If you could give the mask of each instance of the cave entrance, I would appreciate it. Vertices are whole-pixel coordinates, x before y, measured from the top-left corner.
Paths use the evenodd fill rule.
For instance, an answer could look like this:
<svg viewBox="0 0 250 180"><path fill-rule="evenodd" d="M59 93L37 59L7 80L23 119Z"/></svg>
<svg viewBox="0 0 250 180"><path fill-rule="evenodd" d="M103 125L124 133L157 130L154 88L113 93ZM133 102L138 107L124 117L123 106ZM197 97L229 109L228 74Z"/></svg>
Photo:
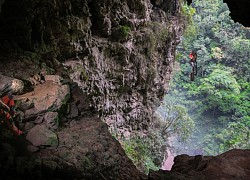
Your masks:
<svg viewBox="0 0 250 180"><path fill-rule="evenodd" d="M163 104L158 110L162 119L162 123L166 127L167 135L171 140L172 149L176 155L182 154L195 155L218 155L234 148L243 149L250 149L249 134L250 130L249 125L249 114L250 110L243 99L247 99L249 95L249 81L250 77L249 73L249 59L250 55L249 30L239 23L234 23L231 18L229 9L225 3L221 0L217 0L212 4L204 0L193 2L191 8L195 8L195 12L193 21L189 26L190 30L195 27L197 28L182 37L182 41L177 48L176 65L180 67L180 71L176 72L173 78L173 82L168 93L164 98ZM189 54L191 50L195 50L197 54L198 71L196 80L191 82L189 76Z"/></svg>

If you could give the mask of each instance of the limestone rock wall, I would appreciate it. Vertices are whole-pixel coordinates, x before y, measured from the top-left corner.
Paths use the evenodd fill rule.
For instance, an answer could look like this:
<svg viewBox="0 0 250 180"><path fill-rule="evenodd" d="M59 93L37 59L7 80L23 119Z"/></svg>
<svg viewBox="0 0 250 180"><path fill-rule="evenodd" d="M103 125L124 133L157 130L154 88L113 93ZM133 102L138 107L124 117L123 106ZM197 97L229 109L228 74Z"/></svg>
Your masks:
<svg viewBox="0 0 250 180"><path fill-rule="evenodd" d="M52 1L42 0L9 0L2 3L0 18L0 51L11 54L22 54L30 58L26 61L31 61L39 65L44 64L48 67L55 68L63 63L65 68L61 73L68 75L88 94L92 107L98 110L101 117L116 131L117 129L134 130L146 129L152 123L152 115L167 90L174 62L175 50L178 38L182 31L182 24L178 14L180 9L177 1L121 0L68 0L62 1L56 0Z"/></svg>
<svg viewBox="0 0 250 180"><path fill-rule="evenodd" d="M167 90L174 62L175 48L183 26L179 15L180 9L178 1L170 0L155 1L145 0L68 0L62 1L56 0L52 1L42 0L11 0L3 2L0 15L1 28L0 33L0 52L21 54L29 57L38 67L42 64L57 70L62 63L70 76L88 95L92 106L98 110L101 117L115 130L121 131L146 129L151 124L153 112Z"/></svg>

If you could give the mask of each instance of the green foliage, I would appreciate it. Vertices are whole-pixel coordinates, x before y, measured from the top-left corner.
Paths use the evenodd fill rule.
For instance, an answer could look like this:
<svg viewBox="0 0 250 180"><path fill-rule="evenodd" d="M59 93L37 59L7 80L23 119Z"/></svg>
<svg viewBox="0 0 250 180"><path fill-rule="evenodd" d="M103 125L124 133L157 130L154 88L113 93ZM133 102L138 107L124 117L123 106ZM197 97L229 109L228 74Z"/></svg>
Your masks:
<svg viewBox="0 0 250 180"><path fill-rule="evenodd" d="M94 167L95 169L95 164L93 162L89 157L85 156L84 155L82 162L83 167L88 170L93 170Z"/></svg>
<svg viewBox="0 0 250 180"><path fill-rule="evenodd" d="M158 124L161 134L168 137L177 134L179 138L183 141L187 140L194 128L194 121L190 117L185 107L183 106L177 105L169 99L165 99L163 104L159 107L158 112L159 120Z"/></svg>
<svg viewBox="0 0 250 180"><path fill-rule="evenodd" d="M144 40L143 44L145 44L145 48L148 50L146 52L147 56L151 56L156 50L156 47L164 47L168 37L169 37L168 31L169 33L168 27L164 25L161 23L157 22L153 22L153 23L148 24L148 26L142 30L144 36L143 40Z"/></svg>
<svg viewBox="0 0 250 180"><path fill-rule="evenodd" d="M184 15L187 22L186 24L185 31L184 30L185 37L190 37L190 43L196 35L197 34L197 30L195 25L194 24L192 16L196 13L196 12L195 8L192 7L187 5L186 1L185 3L182 4L181 9L182 14Z"/></svg>
<svg viewBox="0 0 250 180"><path fill-rule="evenodd" d="M185 33L184 31L185 36L193 37L197 34L197 30L195 26L189 24L185 29ZM190 41L192 40L194 39L190 39Z"/></svg>
<svg viewBox="0 0 250 180"><path fill-rule="evenodd" d="M55 69L52 68L47 66L46 63L42 63L41 66L42 71L43 70L48 74L55 74Z"/></svg>
<svg viewBox="0 0 250 180"><path fill-rule="evenodd" d="M121 36L127 37L130 32L131 32L131 28L129 26L125 25L124 26L120 26L119 31L120 29Z"/></svg>
<svg viewBox="0 0 250 180"><path fill-rule="evenodd" d="M150 149L149 139L147 137L143 138L132 137L128 140L124 140L122 141L122 145L125 151L125 152L128 156L133 162L137 167L140 170L148 174L150 169L155 170L153 171L159 170L159 168L154 162L154 157L153 157L151 152Z"/></svg>
<svg viewBox="0 0 250 180"><path fill-rule="evenodd" d="M136 132L127 139L120 137L119 140L125 152L137 167L139 170L147 174L148 174L150 169L156 171L161 167L164 156L166 152L167 144L166 146L167 139L163 137L161 133L156 126L157 125L155 125L148 129L147 133L137 132ZM119 137L119 135L116 136Z"/></svg>
<svg viewBox="0 0 250 180"><path fill-rule="evenodd" d="M231 68L222 67L225 68L223 69L222 70L221 66L216 66L208 76L201 79L200 84L197 88L197 92L198 91L205 96L204 100L203 101L204 103L209 104L208 108L212 108L217 107L219 106L222 111L227 111L227 109L226 108L220 105L228 105L226 104L225 103L225 99L226 99L230 96L236 95L240 93L240 87L236 80L232 74L232 72Z"/></svg>
<svg viewBox="0 0 250 180"><path fill-rule="evenodd" d="M47 140L46 145L54 147L58 146L58 142L59 144L58 139L56 134L51 134L49 138Z"/></svg>
<svg viewBox="0 0 250 180"><path fill-rule="evenodd" d="M59 115L59 122L60 124L60 119L65 116L65 115L69 113L70 109L70 106L69 101L71 97L71 94L70 93L66 95L62 101L62 104L59 110L57 110ZM47 111L55 111L55 110L52 105Z"/></svg>
<svg viewBox="0 0 250 180"><path fill-rule="evenodd" d="M216 59L221 60L224 56L223 57L223 53L221 49L222 48L217 47L213 47L213 44L211 44L212 57Z"/></svg>
<svg viewBox="0 0 250 180"><path fill-rule="evenodd" d="M238 52L243 52L243 53L245 52L249 52L250 44L250 40L248 39L247 39L240 37L235 37L235 38L231 40L232 48L234 50Z"/></svg>
<svg viewBox="0 0 250 180"><path fill-rule="evenodd" d="M113 28L112 33L112 38L117 41L119 42L123 42L126 41L131 31L131 28L130 27L126 25L121 25L123 26L119 26L115 28Z"/></svg>
<svg viewBox="0 0 250 180"><path fill-rule="evenodd" d="M241 122L230 122L226 128L219 134L216 136L219 136L222 142L221 145L223 151L226 151L233 148L249 149L250 147L250 143L249 139L250 137L250 131L249 126L245 126L247 125Z"/></svg>
<svg viewBox="0 0 250 180"><path fill-rule="evenodd" d="M182 13L186 18L189 22L192 21L192 17L196 12L195 8L192 7L187 5L187 2L183 2L185 3L182 3L181 10Z"/></svg>
<svg viewBox="0 0 250 180"><path fill-rule="evenodd" d="M178 59L181 71L175 74L172 89L167 97L172 96L179 105L186 107L189 114L194 121L196 126L194 131L187 143L190 149L194 146L198 146L203 149L206 154L211 154L216 155L232 148L249 148L250 100L250 70L250 48L249 31L239 24L235 24L231 19L229 15L229 10L226 4L221 0L197 0L192 2L192 7L196 12L192 14L184 5L183 10L183 14L190 14L186 17L191 17L181 43L178 47ZM198 62L198 72L195 82L190 82L189 75L190 71L190 67L188 63L188 55L191 50L196 50L198 55L197 64Z"/></svg>
<svg viewBox="0 0 250 180"><path fill-rule="evenodd" d="M77 66L75 71L80 75L80 79L83 81L88 81L89 78L86 72L86 71L83 66Z"/></svg>

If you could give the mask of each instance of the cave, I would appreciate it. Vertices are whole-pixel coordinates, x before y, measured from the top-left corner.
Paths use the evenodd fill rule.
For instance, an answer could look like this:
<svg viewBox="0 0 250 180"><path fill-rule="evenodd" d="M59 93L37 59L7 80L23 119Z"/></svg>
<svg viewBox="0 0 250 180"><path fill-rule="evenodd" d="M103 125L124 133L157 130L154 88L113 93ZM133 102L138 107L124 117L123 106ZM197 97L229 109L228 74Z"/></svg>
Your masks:
<svg viewBox="0 0 250 180"><path fill-rule="evenodd" d="M142 140L153 119L152 113L161 102L168 89L174 66L176 48L184 29L184 21L179 14L181 10L177 5L178 0L141 0L127 1L111 0L107 1L89 0L56 0L52 1L42 0L0 0L0 93L5 93L6 87L11 88L14 92L14 96L21 110L23 121L18 122L21 128L28 129L25 135L29 142L24 141L23 137L14 137L0 125L0 176L6 179L68 179L177 179L188 176L190 180L195 176L197 180L206 177L216 177L216 173L223 171L225 176L230 178L235 175L225 173L228 169L228 165L240 161L236 167L247 172L241 172L243 179L249 174L249 150L234 150L216 157L191 156L181 155L176 158L175 171L149 171L149 176L141 172L127 156L124 149L131 150L129 146L123 148L121 143L116 139L121 138L125 139L134 131L142 131L137 140ZM250 26L249 11L249 2L245 0L225 0L230 9L232 19L246 27ZM116 130L120 133L122 137L115 137ZM162 160L159 158L154 161L159 164ZM192 1L186 0L190 6ZM26 88L31 86L31 80L33 88ZM41 74L46 71L46 75Z"/></svg>

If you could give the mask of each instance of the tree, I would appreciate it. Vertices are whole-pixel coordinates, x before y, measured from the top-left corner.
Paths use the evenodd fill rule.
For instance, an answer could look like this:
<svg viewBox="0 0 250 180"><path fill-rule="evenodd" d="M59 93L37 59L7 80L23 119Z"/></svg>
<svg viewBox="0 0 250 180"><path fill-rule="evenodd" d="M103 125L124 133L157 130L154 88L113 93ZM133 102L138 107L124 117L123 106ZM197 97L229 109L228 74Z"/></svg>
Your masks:
<svg viewBox="0 0 250 180"><path fill-rule="evenodd" d="M196 129L192 136L193 140L189 140L194 144L202 144L207 154L214 154L221 153L232 148L244 148L249 147L250 109L250 46L250 42L249 38L250 30L245 28L241 25L232 21L229 15L229 10L226 4L221 0L194 0L191 5L195 10L187 30L182 39L181 44L177 47L178 53L178 59L181 71L175 74L172 88L166 98L182 99L175 106L185 106L187 111L192 117L196 125ZM195 82L190 82L188 74L188 55L191 50L196 50L198 55L198 74ZM204 138L200 138L201 134ZM189 106L184 105L189 104Z"/></svg>
<svg viewBox="0 0 250 180"><path fill-rule="evenodd" d="M221 153L225 151L229 150L233 148L238 148L249 149L250 147L250 140L249 142L250 136L250 130L248 126L242 122L230 122L226 128L220 133L216 135L216 139L217 137L220 141L221 139L220 147Z"/></svg>
<svg viewBox="0 0 250 180"><path fill-rule="evenodd" d="M165 100L161 106L159 108L157 112L158 120L158 126L162 135L165 136L169 137L174 134L177 134L179 138L183 141L184 141L189 137L192 132L194 128L194 122L190 117L185 107L180 105L176 105L172 102L171 101Z"/></svg>
<svg viewBox="0 0 250 180"><path fill-rule="evenodd" d="M216 108L217 108L223 112L231 112L231 105L233 102L226 101L226 103L225 104L225 100L233 100L233 98L228 98L229 96L232 97L232 96L240 94L240 86L237 82L234 75L232 74L233 70L230 68L219 65L216 65L213 70L211 74L201 80L201 82L197 89L200 93L204 95L203 103L207 105L207 109L213 109L215 112Z"/></svg>

